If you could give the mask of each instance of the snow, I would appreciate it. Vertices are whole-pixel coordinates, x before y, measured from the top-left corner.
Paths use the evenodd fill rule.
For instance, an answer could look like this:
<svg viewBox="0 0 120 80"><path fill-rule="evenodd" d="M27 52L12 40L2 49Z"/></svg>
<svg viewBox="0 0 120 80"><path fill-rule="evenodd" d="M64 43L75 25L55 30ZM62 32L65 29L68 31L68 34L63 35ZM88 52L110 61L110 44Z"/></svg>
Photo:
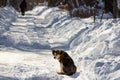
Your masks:
<svg viewBox="0 0 120 80"><path fill-rule="evenodd" d="M68 14L64 11L57 8L49 8L45 6L36 6L33 10L29 11L27 11L25 16L22 16L11 7L0 8L0 80L120 80L120 25L120 19L115 20L111 19L106 20L105 18L100 23L98 18L94 24L93 21L92 17L86 19L74 18L70 18ZM73 75L69 76L63 75L56 74L58 73L56 72L60 70L59 62L53 58L52 54L51 53L51 49L61 49L67 51L70 56L72 57L77 67L77 72Z"/></svg>

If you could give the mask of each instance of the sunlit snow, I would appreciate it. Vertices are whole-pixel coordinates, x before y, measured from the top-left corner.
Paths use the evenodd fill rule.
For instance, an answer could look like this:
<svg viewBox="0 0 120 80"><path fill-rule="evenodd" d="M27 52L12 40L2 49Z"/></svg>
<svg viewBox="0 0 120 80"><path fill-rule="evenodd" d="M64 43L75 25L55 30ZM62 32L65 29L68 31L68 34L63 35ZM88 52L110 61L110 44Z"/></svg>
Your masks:
<svg viewBox="0 0 120 80"><path fill-rule="evenodd" d="M25 16L22 16L12 8L10 7L0 8L0 80L120 80L120 19L111 19L105 20L107 19L103 19L101 23L99 19L94 23L93 22L93 17L87 18L89 19L72 18L63 10L61 10L57 8L49 8L45 6L38 6L33 9L34 10L28 11L26 12ZM77 72L73 75L69 76L56 74L60 70L60 66L58 61L54 59L51 53L51 49L61 49L67 51L74 61L76 66L77 66ZM106 17L105 14L104 17Z"/></svg>

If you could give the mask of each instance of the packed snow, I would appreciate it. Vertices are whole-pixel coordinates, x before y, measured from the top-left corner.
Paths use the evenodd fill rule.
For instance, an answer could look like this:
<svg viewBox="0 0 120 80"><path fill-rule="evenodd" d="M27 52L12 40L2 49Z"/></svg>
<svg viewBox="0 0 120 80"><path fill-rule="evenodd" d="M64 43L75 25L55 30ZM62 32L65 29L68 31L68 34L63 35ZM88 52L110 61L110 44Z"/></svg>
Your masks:
<svg viewBox="0 0 120 80"><path fill-rule="evenodd" d="M34 10L28 11L27 11L25 16L21 16L21 14L17 12L11 7L0 8L0 80L120 80L120 19L106 19L102 20L102 23L98 18L94 24L93 21L93 17L88 18L84 19L78 18L71 18L67 12L58 8L49 8L45 6L38 6L33 9ZM76 66L77 66L77 72L74 74L70 76L57 74L57 73L60 69L59 62L53 58L51 51L51 49L61 49L65 51L71 56L74 61ZM105 14L104 17L106 17Z"/></svg>

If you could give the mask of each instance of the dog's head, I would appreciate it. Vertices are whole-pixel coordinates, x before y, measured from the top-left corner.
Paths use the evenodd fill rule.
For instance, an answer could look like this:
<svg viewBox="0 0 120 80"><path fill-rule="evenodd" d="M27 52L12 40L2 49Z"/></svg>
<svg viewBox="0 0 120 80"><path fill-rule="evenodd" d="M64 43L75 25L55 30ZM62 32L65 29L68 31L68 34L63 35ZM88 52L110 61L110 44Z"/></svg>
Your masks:
<svg viewBox="0 0 120 80"><path fill-rule="evenodd" d="M59 61L61 54L59 50L52 50L52 53L54 57L54 59L58 59Z"/></svg>

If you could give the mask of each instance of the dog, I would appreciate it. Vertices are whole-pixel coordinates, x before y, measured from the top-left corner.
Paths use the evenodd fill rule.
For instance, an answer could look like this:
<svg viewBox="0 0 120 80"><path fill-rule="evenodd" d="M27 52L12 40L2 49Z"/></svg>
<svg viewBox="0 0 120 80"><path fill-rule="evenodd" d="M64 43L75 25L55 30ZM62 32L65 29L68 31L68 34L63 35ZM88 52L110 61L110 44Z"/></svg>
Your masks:
<svg viewBox="0 0 120 80"><path fill-rule="evenodd" d="M74 64L74 61L72 59L65 51L61 50L52 50L52 53L54 57L54 59L57 59L59 61L60 65L60 72L56 72L59 74L68 75L74 75L72 74L76 73L77 68Z"/></svg>

